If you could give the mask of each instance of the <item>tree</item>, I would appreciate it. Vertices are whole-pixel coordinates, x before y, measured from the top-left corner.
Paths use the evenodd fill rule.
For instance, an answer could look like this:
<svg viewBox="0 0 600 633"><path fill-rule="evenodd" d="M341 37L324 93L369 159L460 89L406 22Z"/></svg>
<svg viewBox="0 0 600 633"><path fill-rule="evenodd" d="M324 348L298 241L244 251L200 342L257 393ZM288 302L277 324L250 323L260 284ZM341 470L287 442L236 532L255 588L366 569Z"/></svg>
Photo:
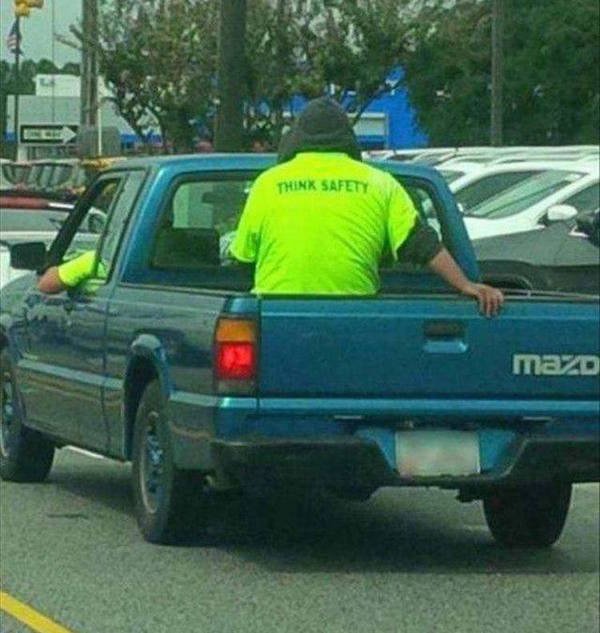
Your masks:
<svg viewBox="0 0 600 633"><path fill-rule="evenodd" d="M39 60L36 64L36 74L57 74L59 71L59 69L52 60L46 59L44 58Z"/></svg>
<svg viewBox="0 0 600 633"><path fill-rule="evenodd" d="M316 45L315 58L317 65L322 68L323 78L327 84L333 87L332 93L353 108L355 121L359 118L374 98L398 86L400 82L392 83L387 81L392 70L401 64L405 58L412 27L408 9L413 3L407 0L339 0L335 2L326 2L327 18L319 36L326 45ZM350 103L345 98L350 90L355 96Z"/></svg>
<svg viewBox="0 0 600 633"><path fill-rule="evenodd" d="M6 129L8 109L8 96L16 94L35 94L35 85L34 78L37 72L36 63L30 60L27 60L20 64L19 80L17 80L15 69L15 65L2 60L0 63L0 138L4 144L5 135L7 131L14 131Z"/></svg>
<svg viewBox="0 0 600 633"><path fill-rule="evenodd" d="M132 0L116 0L102 5L100 19L100 72L114 92L114 100L117 108L139 136L145 138L157 122L164 140L169 142L176 151L189 151L193 148L194 120L205 118L213 106L212 99L216 53L216 3L212 0L153 0L143 3Z"/></svg>
<svg viewBox="0 0 600 633"><path fill-rule="evenodd" d="M412 34L413 42L412 50L405 61L405 82L409 90L411 101L416 108L419 123L428 135L433 145L470 145L489 144L490 54L491 23L488 2L473 2L469 0L460 0L451 7L427 6L421 10Z"/></svg>
<svg viewBox="0 0 600 633"><path fill-rule="evenodd" d="M505 22L504 136L506 144L532 144L597 143L599 120L599 89L597 31L600 10L596 0L585 0L575 3L564 0L552 0L542 3L507 0ZM433 145L470 145L487 144L489 140L490 92L490 0L457 0L453 5L424 7L419 15L411 53L406 60L406 83L421 125L428 134Z"/></svg>
<svg viewBox="0 0 600 633"><path fill-rule="evenodd" d="M509 0L507 7L512 18L508 24L506 92L508 97L506 118L507 132L512 141L525 144L540 143L564 144L573 143L598 143L599 115L600 58L597 38L600 19L600 5L594 0L584 0L574 3L563 0L548 0L542 4Z"/></svg>
<svg viewBox="0 0 600 633"><path fill-rule="evenodd" d="M328 91L358 118L374 97L396 86L386 81L391 70L402 63L410 40L411 28L406 16L413 0L248 0L244 94L246 130L249 136L259 129L276 141L284 124L284 112L294 95L317 97ZM117 109L141 137L146 136L154 121L176 150L190 149L195 121L211 127L215 112L218 0L149 0L143 3L132 0L107 0L101 5L99 55L101 73L114 92Z"/></svg>
<svg viewBox="0 0 600 633"><path fill-rule="evenodd" d="M79 63L69 62L65 64L60 70L60 74L64 74L71 75L80 76L81 72L81 67Z"/></svg>
<svg viewBox="0 0 600 633"><path fill-rule="evenodd" d="M375 97L398 86L386 81L391 71L403 62L411 31L411 22L405 15L412 2L405 0L280 0L274 3L264 0L254 0L249 7L247 44L249 120L251 125L272 126L275 138L283 125L283 111L295 94L311 98L323 95L326 91L352 111L356 121Z"/></svg>

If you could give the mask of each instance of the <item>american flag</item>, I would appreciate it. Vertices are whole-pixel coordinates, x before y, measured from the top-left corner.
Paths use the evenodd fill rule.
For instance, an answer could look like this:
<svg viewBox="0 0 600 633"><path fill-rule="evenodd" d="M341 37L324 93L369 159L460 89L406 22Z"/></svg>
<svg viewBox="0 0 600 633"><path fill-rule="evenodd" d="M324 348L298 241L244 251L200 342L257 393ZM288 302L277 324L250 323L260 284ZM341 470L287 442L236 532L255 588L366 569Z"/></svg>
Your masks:
<svg viewBox="0 0 600 633"><path fill-rule="evenodd" d="M21 38L19 33L18 35L18 27L17 20L15 20L8 34L6 41L7 47L10 53L16 55L19 51Z"/></svg>

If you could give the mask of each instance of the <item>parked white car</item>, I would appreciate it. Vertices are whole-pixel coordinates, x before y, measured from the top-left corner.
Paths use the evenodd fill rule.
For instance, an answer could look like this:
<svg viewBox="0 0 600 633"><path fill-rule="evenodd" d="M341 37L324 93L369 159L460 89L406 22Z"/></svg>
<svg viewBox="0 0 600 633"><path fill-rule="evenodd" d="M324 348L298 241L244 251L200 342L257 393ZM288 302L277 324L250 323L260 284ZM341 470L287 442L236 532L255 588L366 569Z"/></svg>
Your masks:
<svg viewBox="0 0 600 633"><path fill-rule="evenodd" d="M579 162L575 163L568 161L541 160L539 161L522 161L506 164L484 165L466 172L465 175L452 181L450 187L463 212L467 213L475 206L514 187L525 180L536 184L535 178L551 171L556 173L558 178L563 175L568 182L574 182L580 179L598 172L598 165L591 162ZM540 186L544 187L542 179ZM437 169L446 169L441 166Z"/></svg>
<svg viewBox="0 0 600 633"><path fill-rule="evenodd" d="M463 209L465 225L472 240L497 235L517 233L543 227L553 222L567 220L582 212L592 212L598 207L600 194L598 165L572 163L570 167L550 169L527 178L502 191L468 207Z"/></svg>

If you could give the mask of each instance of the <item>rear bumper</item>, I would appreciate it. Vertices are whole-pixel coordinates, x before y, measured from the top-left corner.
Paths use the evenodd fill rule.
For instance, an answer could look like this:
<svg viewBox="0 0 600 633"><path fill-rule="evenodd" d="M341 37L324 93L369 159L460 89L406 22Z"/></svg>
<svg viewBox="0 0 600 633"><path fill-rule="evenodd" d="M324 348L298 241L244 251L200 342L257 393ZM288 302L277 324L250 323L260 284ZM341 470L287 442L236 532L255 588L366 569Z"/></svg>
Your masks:
<svg viewBox="0 0 600 633"><path fill-rule="evenodd" d="M229 441L213 440L212 445L213 461L217 466L217 473L235 485L259 487L283 484L309 487L319 485L334 487L375 489L384 485L391 485L393 481L393 472L376 444L353 438L320 439L275 440L271 439L242 441Z"/></svg>
<svg viewBox="0 0 600 633"><path fill-rule="evenodd" d="M430 486L476 492L489 487L540 483L552 481L577 482L600 482L600 446L597 437L540 437L530 436L518 438L506 450L498 467L478 475L402 478L390 465L375 442L354 437L346 438L277 440L273 439L223 440L214 439L211 443L212 460L216 467L218 478L237 486L268 487L281 483L302 486L322 486L340 489L374 490L382 486Z"/></svg>

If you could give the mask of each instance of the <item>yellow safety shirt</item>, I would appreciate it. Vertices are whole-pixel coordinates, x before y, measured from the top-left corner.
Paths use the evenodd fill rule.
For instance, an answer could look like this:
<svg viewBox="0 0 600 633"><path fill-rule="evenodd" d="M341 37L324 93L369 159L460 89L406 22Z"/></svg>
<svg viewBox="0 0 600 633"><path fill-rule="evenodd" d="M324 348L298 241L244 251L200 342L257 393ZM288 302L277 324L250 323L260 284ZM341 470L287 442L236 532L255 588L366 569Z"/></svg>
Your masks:
<svg viewBox="0 0 600 633"><path fill-rule="evenodd" d="M406 192L390 174L350 158L346 154L305 152L291 160L266 171L255 181L243 212L231 250L235 258L243 262L256 264L254 292L258 294L302 294L373 295L379 290L378 266L386 247L394 255L406 239L415 223L417 216L413 203Z"/></svg>
<svg viewBox="0 0 600 633"><path fill-rule="evenodd" d="M62 283L68 288L82 287L80 289L85 292L93 292L98 286L103 284L106 279L106 268L102 261L97 263L96 257L96 253L93 249L82 253L75 253L71 255L69 260L58 266L58 276Z"/></svg>

